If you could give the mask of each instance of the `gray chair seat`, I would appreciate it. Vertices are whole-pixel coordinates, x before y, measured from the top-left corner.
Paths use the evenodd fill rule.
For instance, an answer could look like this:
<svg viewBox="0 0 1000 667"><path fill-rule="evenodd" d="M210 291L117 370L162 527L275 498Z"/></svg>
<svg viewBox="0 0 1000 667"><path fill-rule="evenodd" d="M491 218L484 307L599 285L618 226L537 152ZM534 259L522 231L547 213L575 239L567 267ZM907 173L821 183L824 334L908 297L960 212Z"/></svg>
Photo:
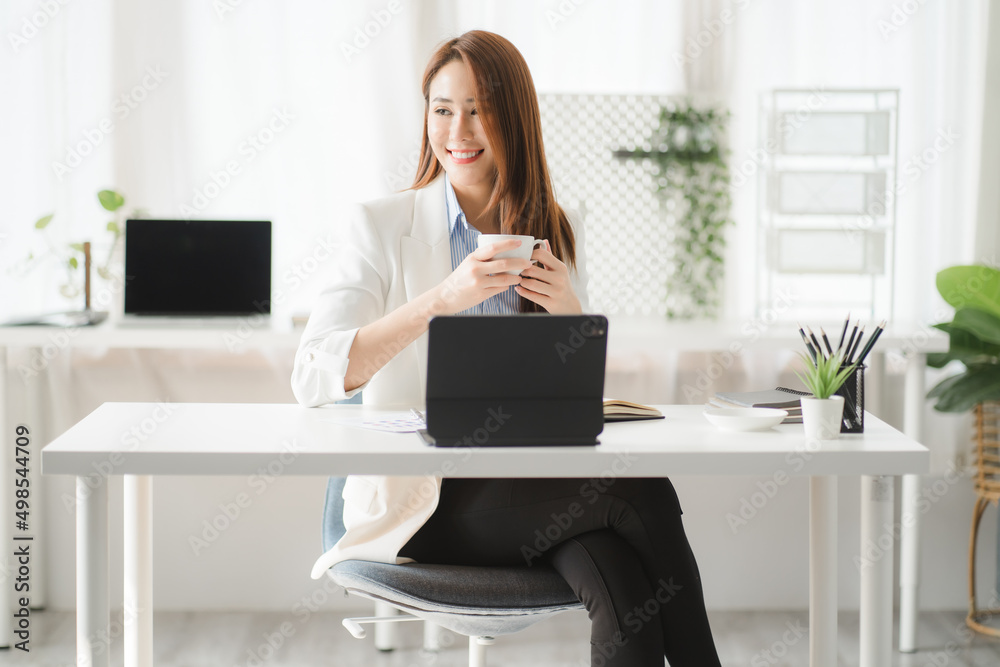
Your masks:
<svg viewBox="0 0 1000 667"><path fill-rule="evenodd" d="M514 633L550 616L569 610L584 608L561 575L548 565L496 567L412 563L400 565L354 560L337 563L327 573L333 581L351 593L390 604L409 613L464 635L473 636L495 636ZM344 533L342 493L344 478L329 478L324 521L323 542L325 550L331 548Z"/></svg>

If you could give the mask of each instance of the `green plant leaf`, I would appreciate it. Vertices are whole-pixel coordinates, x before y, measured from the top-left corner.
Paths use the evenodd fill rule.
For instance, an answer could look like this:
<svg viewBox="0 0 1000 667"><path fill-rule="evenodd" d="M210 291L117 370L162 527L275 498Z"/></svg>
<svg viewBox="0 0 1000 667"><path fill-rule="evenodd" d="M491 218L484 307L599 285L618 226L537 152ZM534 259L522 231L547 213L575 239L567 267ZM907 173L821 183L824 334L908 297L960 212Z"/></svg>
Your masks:
<svg viewBox="0 0 1000 667"><path fill-rule="evenodd" d="M931 390L929 397L938 399L934 409L943 412L965 412L971 409L980 402L1000 399L1000 365L991 364L970 367L966 372L945 380Z"/></svg>
<svg viewBox="0 0 1000 667"><path fill-rule="evenodd" d="M70 242L69 247L81 253L85 251L84 249L84 245L81 243L71 243Z"/></svg>
<svg viewBox="0 0 1000 667"><path fill-rule="evenodd" d="M952 361L959 361L967 365L995 362L1000 359L1000 344L995 344L983 341L976 334L958 326L953 321L934 325L934 327L948 334L950 340L948 352L927 354L927 362L929 366L936 368L943 367ZM986 316L992 318L991 314Z"/></svg>
<svg viewBox="0 0 1000 667"><path fill-rule="evenodd" d="M937 289L946 302L958 310L967 307L977 308L1000 317L1000 270L982 265L949 267L939 272L936 278Z"/></svg>
<svg viewBox="0 0 1000 667"><path fill-rule="evenodd" d="M964 375L964 373L946 378L933 387L927 394L927 398L936 398L942 395L951 389Z"/></svg>
<svg viewBox="0 0 1000 667"><path fill-rule="evenodd" d="M107 231L112 232L119 235L120 231L116 221L112 220L107 223L106 227Z"/></svg>
<svg viewBox="0 0 1000 667"><path fill-rule="evenodd" d="M809 357L800 352L799 357L805 362L807 370L803 373L796 372L797 377L804 383L817 398L828 398L834 394L855 369L856 365L844 366L842 355L833 355L829 357L819 356L814 363Z"/></svg>
<svg viewBox="0 0 1000 667"><path fill-rule="evenodd" d="M35 229L43 229L50 223L54 216L54 214L49 214L39 218L34 224Z"/></svg>
<svg viewBox="0 0 1000 667"><path fill-rule="evenodd" d="M112 212L124 205L124 197L116 191L110 190L102 190L98 192L98 198L103 208Z"/></svg>
<svg viewBox="0 0 1000 667"><path fill-rule="evenodd" d="M987 343L1000 344L1000 316L974 307L965 307L957 310L952 323L952 328L960 329Z"/></svg>
<svg viewBox="0 0 1000 667"><path fill-rule="evenodd" d="M77 269L78 267L78 261L76 257L70 257L68 261L69 266L73 269Z"/></svg>

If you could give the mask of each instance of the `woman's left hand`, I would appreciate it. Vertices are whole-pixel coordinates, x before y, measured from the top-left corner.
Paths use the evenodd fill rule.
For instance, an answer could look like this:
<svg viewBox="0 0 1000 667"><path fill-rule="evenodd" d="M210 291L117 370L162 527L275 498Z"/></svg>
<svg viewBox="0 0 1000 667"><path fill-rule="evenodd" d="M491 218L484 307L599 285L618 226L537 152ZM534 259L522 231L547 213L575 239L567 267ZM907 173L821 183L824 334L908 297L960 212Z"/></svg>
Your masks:
<svg viewBox="0 0 1000 667"><path fill-rule="evenodd" d="M546 239L544 248L540 247L534 249L531 259L539 261L540 265L534 265L521 272L521 284L515 286L516 293L539 305L552 314L582 314L581 306L572 286L568 267L550 252L550 245Z"/></svg>

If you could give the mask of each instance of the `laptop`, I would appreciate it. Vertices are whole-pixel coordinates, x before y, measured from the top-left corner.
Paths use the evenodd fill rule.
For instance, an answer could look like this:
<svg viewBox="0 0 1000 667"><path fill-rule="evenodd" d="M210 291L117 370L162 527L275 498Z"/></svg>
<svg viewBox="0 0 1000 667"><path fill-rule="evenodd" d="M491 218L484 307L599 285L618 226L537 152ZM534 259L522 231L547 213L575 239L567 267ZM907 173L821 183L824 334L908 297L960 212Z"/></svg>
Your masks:
<svg viewBox="0 0 1000 667"><path fill-rule="evenodd" d="M432 318L429 327L426 403L426 430L419 433L428 443L439 447L462 446L509 446L596 445L604 424L602 402L604 385L608 321L600 315L574 315L522 314L498 316L445 316Z"/></svg>
<svg viewBox="0 0 1000 667"><path fill-rule="evenodd" d="M128 219L125 231L125 259L124 312L121 324L125 326L200 326L217 324L227 326L253 315L269 319L271 311L271 221Z"/></svg>

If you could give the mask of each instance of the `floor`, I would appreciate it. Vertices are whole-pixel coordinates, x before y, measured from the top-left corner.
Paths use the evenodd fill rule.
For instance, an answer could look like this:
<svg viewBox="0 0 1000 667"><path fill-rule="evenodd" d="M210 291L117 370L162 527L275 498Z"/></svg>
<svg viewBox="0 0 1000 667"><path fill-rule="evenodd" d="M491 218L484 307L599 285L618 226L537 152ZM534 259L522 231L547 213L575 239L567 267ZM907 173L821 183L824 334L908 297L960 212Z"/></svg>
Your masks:
<svg viewBox="0 0 1000 667"><path fill-rule="evenodd" d="M238 612L220 613L157 612L155 619L155 663L157 667L261 667L265 665L397 667L446 667L467 665L467 639L444 632L441 651L429 654L421 649L421 623L404 623L399 626L401 647L392 653L376 652L370 639L354 640L340 624L342 613L295 614ZM723 612L710 614L722 662L727 667L752 667L803 666L808 664L808 615L804 612ZM585 667L589 666L588 621L584 612L571 612L534 626L514 637L501 637L488 651L489 666L528 665L535 667ZM894 667L995 667L1000 664L1000 640L971 634L964 624L964 612L923 612L918 630L920 652L910 655L894 654ZM29 654L18 650L0 650L0 665L30 665L34 667L67 667L75 663L75 615L70 612L37 612L32 615ZM840 666L852 666L858 663L858 614L840 614ZM121 629L122 617L119 612L112 627L111 665L122 665ZM370 610L360 609L359 614L371 614Z"/></svg>

